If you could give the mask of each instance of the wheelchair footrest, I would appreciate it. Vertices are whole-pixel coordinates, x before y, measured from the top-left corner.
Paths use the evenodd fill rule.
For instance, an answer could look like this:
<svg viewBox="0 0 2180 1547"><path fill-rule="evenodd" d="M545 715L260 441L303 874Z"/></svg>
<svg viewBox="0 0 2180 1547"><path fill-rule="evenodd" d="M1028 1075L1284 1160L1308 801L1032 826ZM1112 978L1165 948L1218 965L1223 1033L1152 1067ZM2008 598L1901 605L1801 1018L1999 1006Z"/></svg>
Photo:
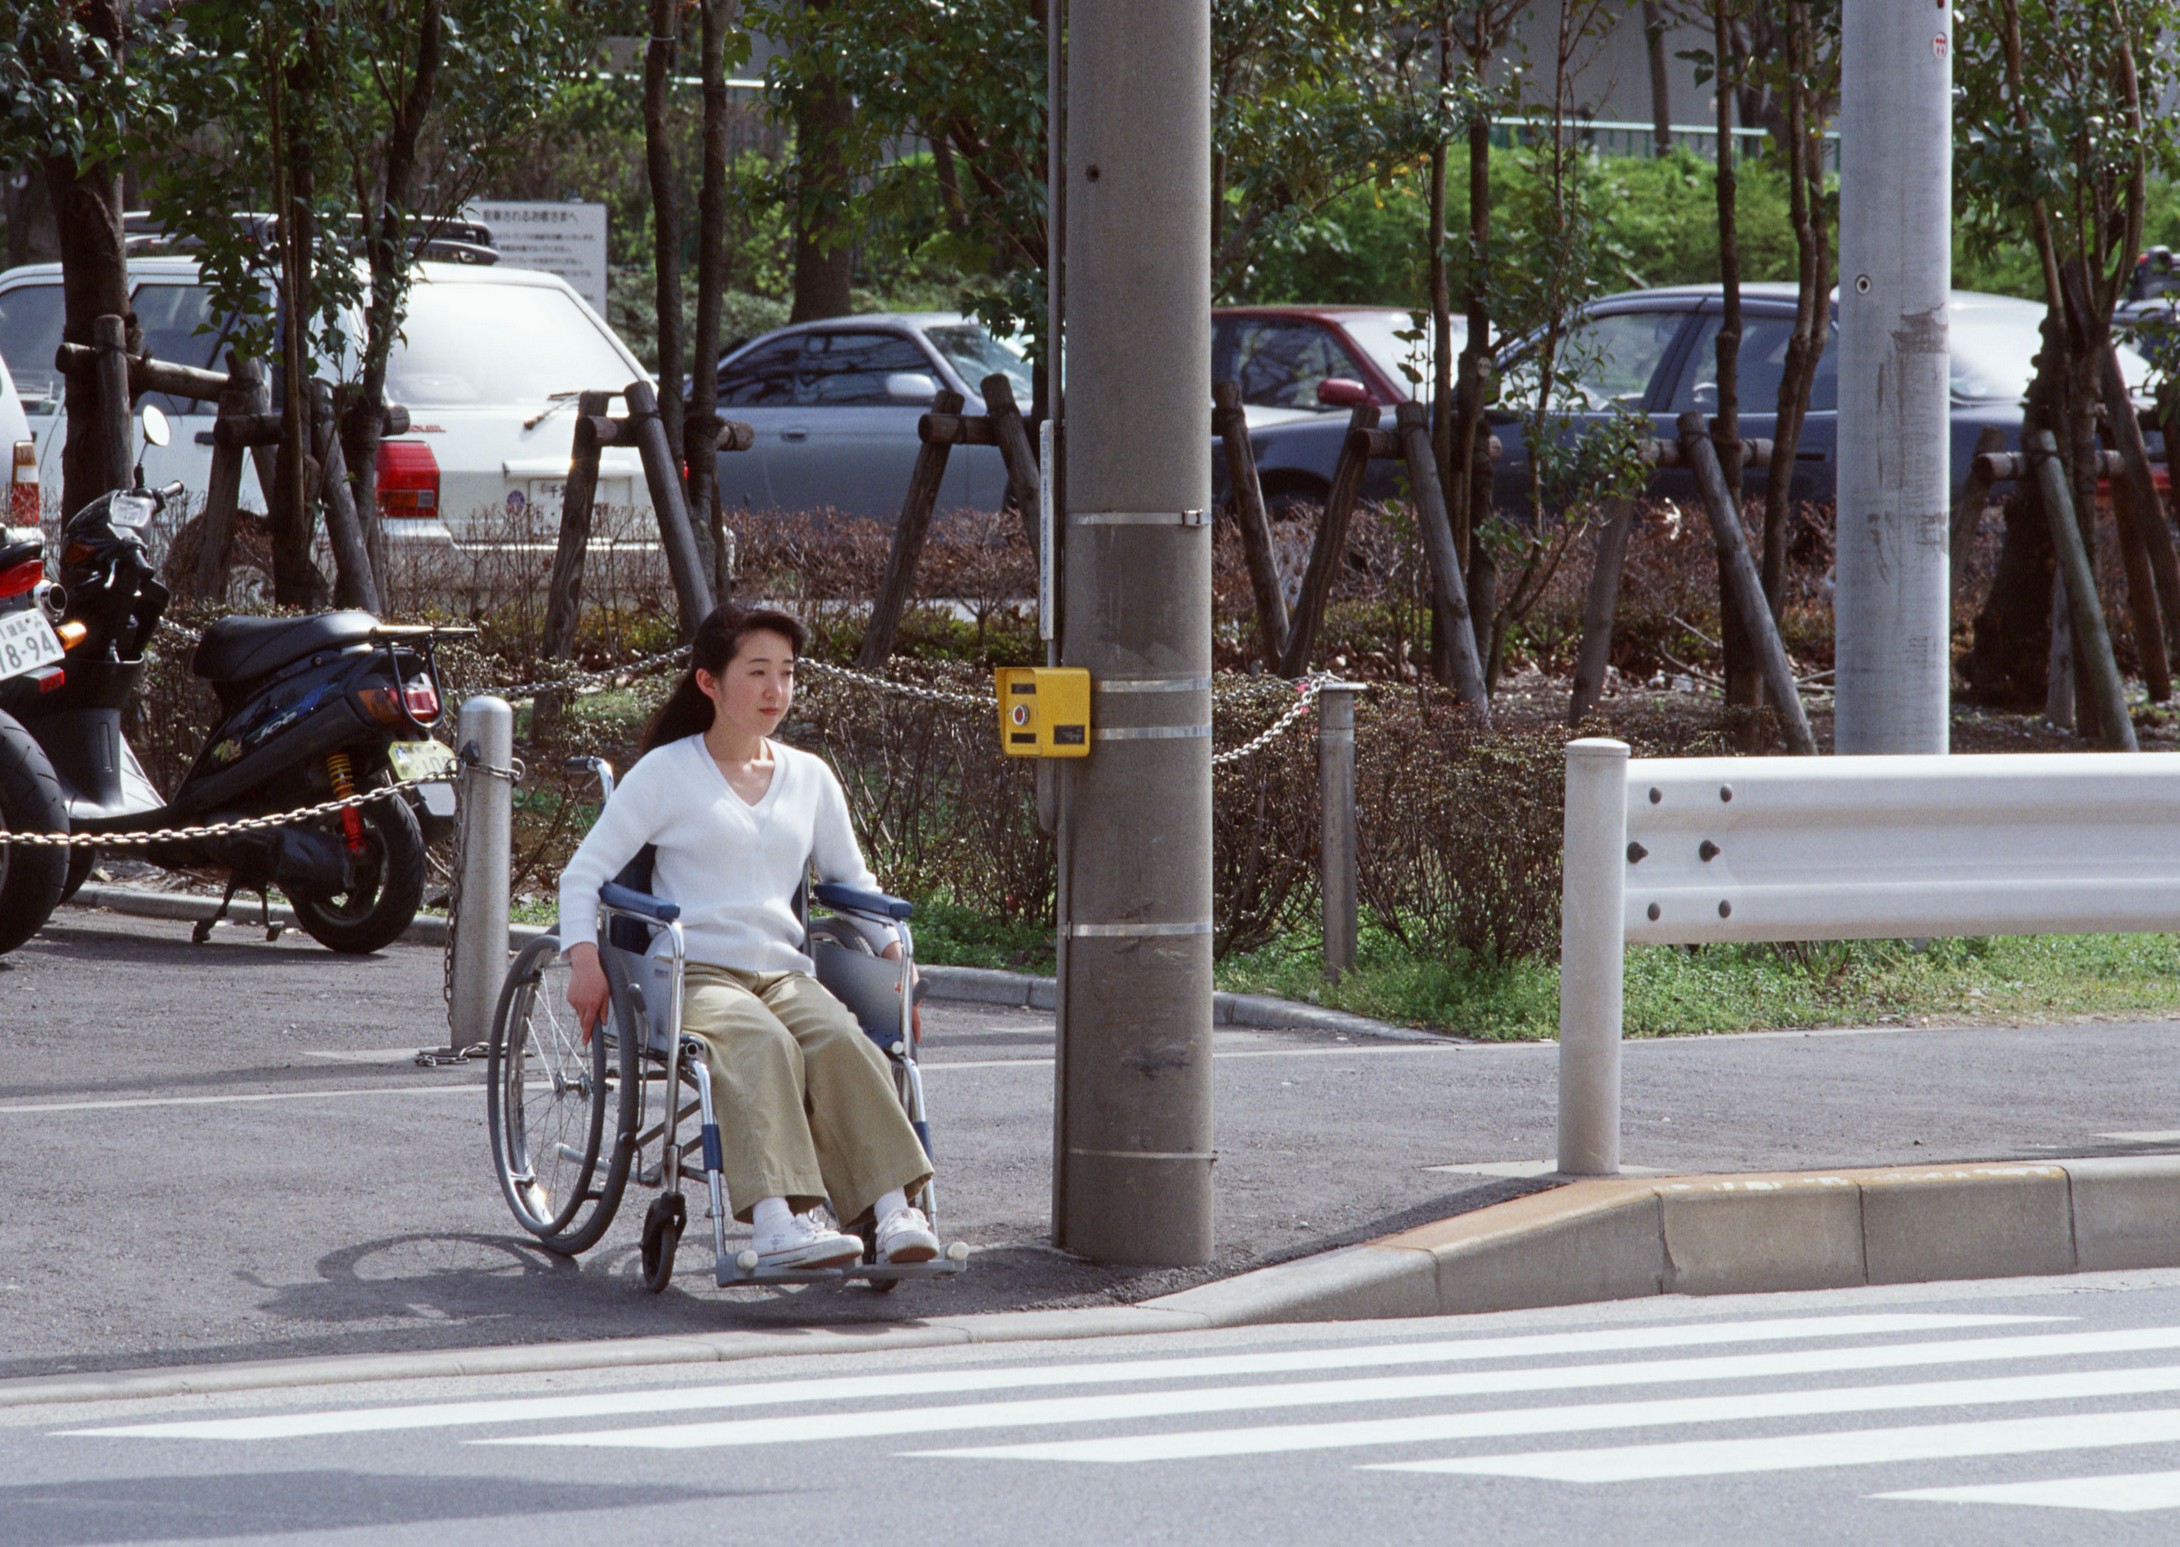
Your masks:
<svg viewBox="0 0 2180 1547"><path fill-rule="evenodd" d="M896 1264L858 1263L836 1268L809 1269L744 1267L744 1260L755 1255L746 1248L718 1255L716 1263L716 1283L721 1287L742 1284L840 1283L853 1280L882 1281L953 1276L966 1271L970 1252L966 1242L952 1242L939 1258L925 1262Z"/></svg>

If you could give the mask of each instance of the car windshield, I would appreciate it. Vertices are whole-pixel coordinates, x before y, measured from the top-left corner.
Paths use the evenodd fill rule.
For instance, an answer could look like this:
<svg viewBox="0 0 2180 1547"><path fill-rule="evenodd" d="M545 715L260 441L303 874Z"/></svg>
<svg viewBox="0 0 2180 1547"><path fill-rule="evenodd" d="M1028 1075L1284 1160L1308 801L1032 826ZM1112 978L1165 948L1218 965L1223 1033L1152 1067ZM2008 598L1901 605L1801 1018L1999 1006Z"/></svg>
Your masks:
<svg viewBox="0 0 2180 1547"><path fill-rule="evenodd" d="M1387 310L1340 314L1337 321L1394 383L1406 385L1412 398L1426 396L1432 376L1430 322L1427 315ZM1466 319L1458 316L1451 318L1451 343L1456 354L1465 345ZM1399 335L1420 330L1420 336L1405 338Z"/></svg>
<svg viewBox="0 0 2180 1547"><path fill-rule="evenodd" d="M1007 375L1019 404L1027 408L1034 392L1029 362L976 323L931 325L922 330L926 338L963 380L973 388L994 372Z"/></svg>
<svg viewBox="0 0 2180 1547"><path fill-rule="evenodd" d="M555 287L535 284L476 282L419 283L411 288L402 337L388 364L387 396L413 408L542 403L556 393L589 390L619 392L637 373L603 328L570 294Z"/></svg>
<svg viewBox="0 0 2180 1547"><path fill-rule="evenodd" d="M2017 402L2025 399L2034 371L2034 360L2041 346L2042 307L1955 306L1949 328L1951 392L1957 399L1979 402ZM2147 360L2134 349L2121 342L2115 346L2124 376L2132 392L2143 396L2152 370Z"/></svg>

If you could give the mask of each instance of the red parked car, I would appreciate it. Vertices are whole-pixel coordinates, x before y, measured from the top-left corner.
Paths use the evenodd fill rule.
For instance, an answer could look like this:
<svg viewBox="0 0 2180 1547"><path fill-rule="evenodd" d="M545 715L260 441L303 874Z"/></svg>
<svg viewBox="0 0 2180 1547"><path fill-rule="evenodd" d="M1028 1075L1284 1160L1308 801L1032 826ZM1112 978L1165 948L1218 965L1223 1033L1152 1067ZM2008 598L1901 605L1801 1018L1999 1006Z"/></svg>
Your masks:
<svg viewBox="0 0 2180 1547"><path fill-rule="evenodd" d="M1384 408L1426 394L1431 374L1427 318L1400 308L1353 305L1268 305L1216 308L1213 313L1213 381L1238 380L1246 405L1311 411L1348 409L1372 401ZM1465 340L1464 319L1453 319L1453 345L1457 352Z"/></svg>

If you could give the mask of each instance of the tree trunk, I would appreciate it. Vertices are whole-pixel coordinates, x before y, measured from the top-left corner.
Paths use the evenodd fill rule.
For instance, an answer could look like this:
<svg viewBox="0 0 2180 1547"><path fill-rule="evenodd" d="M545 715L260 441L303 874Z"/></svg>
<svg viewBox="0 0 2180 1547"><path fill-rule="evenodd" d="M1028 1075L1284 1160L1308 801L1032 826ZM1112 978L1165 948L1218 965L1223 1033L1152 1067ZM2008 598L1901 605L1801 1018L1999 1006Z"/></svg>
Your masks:
<svg viewBox="0 0 2180 1547"><path fill-rule="evenodd" d="M725 263L724 240L729 111L723 57L735 0L704 0L702 9L703 159L699 211L698 286L695 335L691 348L691 393L688 408L687 485L690 514L710 566L713 596L724 597L729 587L728 544L717 496L717 368Z"/></svg>
<svg viewBox="0 0 2180 1547"><path fill-rule="evenodd" d="M1761 574L1767 605L1776 623L1780 617L1794 470L1818 365L1830 334L1830 246L1824 223L1821 119L1815 95L1805 82L1814 65L1815 43L1806 0L1795 0L1787 7L1789 83L1788 169L1791 218L1797 245L1797 313L1782 371L1765 497Z"/></svg>
<svg viewBox="0 0 2180 1547"><path fill-rule="evenodd" d="M1478 576L1477 531L1488 513L1489 487L1477 477L1486 430L1484 420L1486 382L1491 369L1489 300L1486 289L1487 250L1490 232L1489 164L1490 160L1490 121L1479 113L1468 126L1469 194L1466 271L1464 275L1466 336L1459 361L1458 416L1453 442L1458 458L1456 475L1450 482L1449 518L1456 549L1470 582L1470 614L1480 622L1492 616L1489 609L1480 606L1475 584ZM1479 14L1477 25L1480 43L1485 21Z"/></svg>
<svg viewBox="0 0 2180 1547"><path fill-rule="evenodd" d="M120 171L111 161L86 168L63 156L47 159L43 169L62 269L64 342L94 345L96 319L103 315L131 318L130 350L140 348L140 337L133 325L122 233ZM62 452L62 509L70 514L109 489L126 485L128 469L109 467L102 435L80 434L67 437ZM99 422L99 393L96 364L87 360L65 371L64 407L71 422L88 426ZM122 36L121 8L115 0L100 0L79 10L79 17L91 33L118 51ZM52 61L53 68L90 68L91 59Z"/></svg>
<svg viewBox="0 0 2180 1547"><path fill-rule="evenodd" d="M283 606L312 607L322 599L323 581L312 562L311 423L307 390L311 373L307 333L315 309L312 262L315 244L314 195L314 147L303 105L315 101L322 36L316 21L306 26L303 46L275 89L274 144L282 300L281 441L277 462L278 489L267 493L272 529L274 599Z"/></svg>
<svg viewBox="0 0 2180 1547"><path fill-rule="evenodd" d="M681 384L685 366L682 299L682 256L676 175L669 141L668 98L678 38L679 8L674 0L650 0L650 38L645 49L644 114L647 177L653 205L658 394L659 412L676 472L684 463L685 419Z"/></svg>
<svg viewBox="0 0 2180 1547"><path fill-rule="evenodd" d="M851 294L853 251L841 226L852 185L840 142L852 122L853 105L834 78L829 77L797 102L794 114L795 164L793 300L790 321L799 322L844 315L854 310ZM821 16L830 9L831 0L804 0L805 10Z"/></svg>
<svg viewBox="0 0 2180 1547"><path fill-rule="evenodd" d="M1735 96L1726 74L1732 46L1727 0L1713 0L1713 30L1716 67L1716 200L1723 314L1716 342L1717 411L1710 430L1735 521L1739 522L1743 487L1743 455L1738 420L1738 355L1743 331L1737 216L1737 179L1732 135ZM1721 634L1725 701L1729 709L1755 709L1763 702L1763 683L1752 639L1753 620L1746 618L1723 565L1719 574ZM1755 732L1751 725L1741 739L1746 751Z"/></svg>
<svg viewBox="0 0 2180 1547"><path fill-rule="evenodd" d="M1661 14L1657 0L1642 0L1641 8L1648 68L1653 136L1653 154L1658 157L1669 156L1672 146L1669 69L1665 37L1667 23Z"/></svg>
<svg viewBox="0 0 2180 1547"><path fill-rule="evenodd" d="M389 582L387 546L376 499L377 451L383 435L385 381L408 279L407 213L415 199L414 183L422 135L433 105L444 52L442 0L426 0L417 17L415 59L400 101L392 102L379 185L358 187L359 206L364 212L370 291L359 385L339 418L339 433L348 477L379 595L384 596Z"/></svg>

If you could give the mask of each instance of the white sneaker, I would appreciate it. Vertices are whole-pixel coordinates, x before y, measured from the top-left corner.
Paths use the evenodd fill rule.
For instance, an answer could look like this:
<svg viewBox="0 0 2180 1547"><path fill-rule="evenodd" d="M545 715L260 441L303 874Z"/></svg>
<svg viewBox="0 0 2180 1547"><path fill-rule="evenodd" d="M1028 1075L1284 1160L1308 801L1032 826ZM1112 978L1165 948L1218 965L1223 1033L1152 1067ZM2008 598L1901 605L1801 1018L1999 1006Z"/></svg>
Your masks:
<svg viewBox="0 0 2180 1547"><path fill-rule="evenodd" d="M876 1225L875 1240L876 1256L880 1262L890 1265L927 1262L938 1257L939 1244L924 1214L917 1208L905 1207L889 1215Z"/></svg>
<svg viewBox="0 0 2180 1547"><path fill-rule="evenodd" d="M825 1227L808 1214L791 1214L785 1223L769 1230L757 1230L752 1243L758 1254L758 1269L816 1269L838 1267L858 1260L863 1253L860 1239Z"/></svg>

